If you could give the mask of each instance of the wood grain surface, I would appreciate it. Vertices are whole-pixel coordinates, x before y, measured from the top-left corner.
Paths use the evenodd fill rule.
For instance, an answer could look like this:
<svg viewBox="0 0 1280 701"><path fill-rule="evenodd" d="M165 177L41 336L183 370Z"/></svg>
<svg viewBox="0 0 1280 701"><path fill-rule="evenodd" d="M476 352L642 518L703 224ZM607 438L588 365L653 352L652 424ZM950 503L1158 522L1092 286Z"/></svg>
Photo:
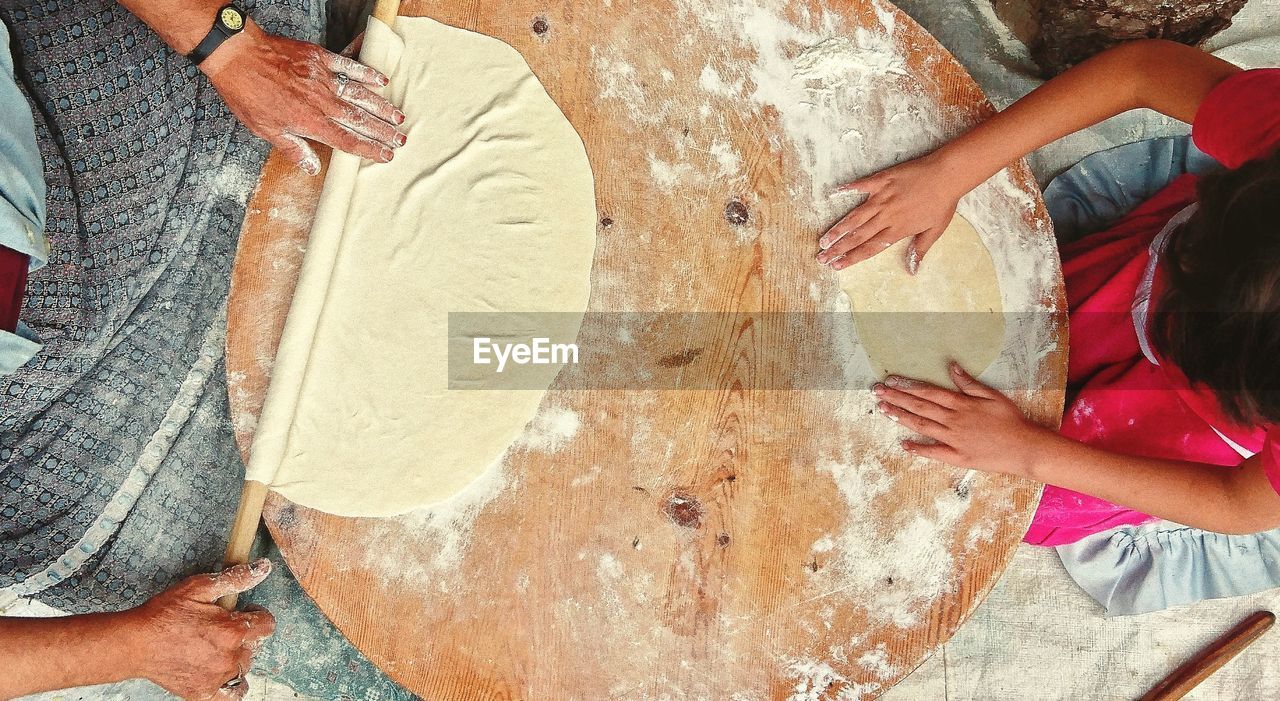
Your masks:
<svg viewBox="0 0 1280 701"><path fill-rule="evenodd" d="M833 274L813 263L817 231L804 202L791 194L811 185L773 110L749 108L697 88L704 65L713 60L727 74L756 60L751 46L700 30L683 2L410 0L400 10L500 38L518 49L583 138L595 176L599 226L591 309L726 311L710 345L656 347L639 360L658 373L697 369L716 384L703 389L550 391L542 412L570 413L578 424L560 440L529 440L454 505L395 519L341 519L269 497L266 522L303 587L350 640L393 678L427 699L870 698L894 684L951 635L992 587L1024 532L1039 494L1035 484L984 474L962 481L962 471L877 452L870 436L880 418L838 416L839 392L771 389L773 348L792 348L791 362L805 363L832 342L822 328L797 336L770 312L820 311L822 297L838 293ZM238 441L247 456L322 180L305 176L273 153L249 208L233 278L227 356L229 392ZM796 23L826 21L846 35L861 26L883 32L888 21L904 61L957 129L992 112L977 86L936 41L898 10L865 2L798 0L779 10ZM896 535L933 517L943 499L965 499L964 510L934 556L943 587L922 599L894 571L920 572L919 553L895 550ZM1036 390L1021 398L1034 419L1051 426L1060 419L1065 363L1065 329L1054 349L1040 349ZM744 177L707 177L696 191L672 191L657 181L649 157L716 173L706 145L726 142L740 155ZM836 483L836 465L874 460L893 478L857 510ZM1013 181L1034 200L1024 222L1047 237L1046 215L1027 167L1017 165ZM629 107L600 65L635 67L631 89L654 110ZM1045 303L1064 310L1060 281L1043 291ZM872 592L852 582L888 571Z"/></svg>

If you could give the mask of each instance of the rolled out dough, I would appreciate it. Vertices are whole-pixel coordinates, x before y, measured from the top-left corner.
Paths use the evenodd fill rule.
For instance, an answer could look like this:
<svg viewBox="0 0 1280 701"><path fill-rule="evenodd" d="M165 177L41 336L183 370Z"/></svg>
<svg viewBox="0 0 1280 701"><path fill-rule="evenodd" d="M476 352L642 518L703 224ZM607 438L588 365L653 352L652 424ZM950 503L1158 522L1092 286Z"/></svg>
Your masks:
<svg viewBox="0 0 1280 701"><path fill-rule="evenodd" d="M924 257L915 276L907 273L904 262L911 239L902 240L882 253L838 272L838 279L851 304L856 332L878 376L893 374L954 388L948 372L948 362L954 360L975 376L983 372L1000 353L1003 343L1005 324L997 275L991 256L975 229L963 218L956 214L939 240Z"/></svg>
<svg viewBox="0 0 1280 701"><path fill-rule="evenodd" d="M554 372L541 387L500 391L448 389L448 313L453 312L569 312L575 335L588 301L596 222L593 179L582 141L516 50L496 39L422 18L398 18L394 29L371 19L361 58L391 77L387 94L405 112L408 140L390 164L375 164L338 152L333 156L246 473L301 505L347 516L390 516L450 498L501 458L533 418Z"/></svg>

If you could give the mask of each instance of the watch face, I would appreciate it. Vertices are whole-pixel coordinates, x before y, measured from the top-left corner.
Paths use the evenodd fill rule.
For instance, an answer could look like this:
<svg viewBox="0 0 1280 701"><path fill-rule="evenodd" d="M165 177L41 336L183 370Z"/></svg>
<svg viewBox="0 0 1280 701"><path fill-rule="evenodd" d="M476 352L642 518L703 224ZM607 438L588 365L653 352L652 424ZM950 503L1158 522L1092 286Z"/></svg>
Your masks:
<svg viewBox="0 0 1280 701"><path fill-rule="evenodd" d="M226 7L220 11L220 19L224 26L234 31L242 30L243 24L243 17L239 10L233 7Z"/></svg>

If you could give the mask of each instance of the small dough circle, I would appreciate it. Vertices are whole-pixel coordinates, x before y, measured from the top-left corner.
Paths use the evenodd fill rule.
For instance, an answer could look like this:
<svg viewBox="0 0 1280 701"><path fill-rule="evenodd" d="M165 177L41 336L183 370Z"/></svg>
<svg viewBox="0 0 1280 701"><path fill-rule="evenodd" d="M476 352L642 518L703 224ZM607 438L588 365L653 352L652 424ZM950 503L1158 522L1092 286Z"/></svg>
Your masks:
<svg viewBox="0 0 1280 701"><path fill-rule="evenodd" d="M952 359L976 377L998 357L1003 345L1005 324L998 278L991 255L973 226L957 213L941 237L921 261L916 275L908 274L905 263L912 238L902 240L876 256L838 272L838 280L851 305L856 333L878 376L895 375L926 381L944 387L954 387L947 368Z"/></svg>

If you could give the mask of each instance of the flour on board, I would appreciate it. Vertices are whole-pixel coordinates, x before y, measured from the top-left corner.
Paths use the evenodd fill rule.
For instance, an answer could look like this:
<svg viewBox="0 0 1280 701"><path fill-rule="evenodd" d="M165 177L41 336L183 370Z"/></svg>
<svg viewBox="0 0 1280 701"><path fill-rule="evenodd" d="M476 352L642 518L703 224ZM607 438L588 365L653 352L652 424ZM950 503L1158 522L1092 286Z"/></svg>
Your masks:
<svg viewBox="0 0 1280 701"><path fill-rule="evenodd" d="M708 64L702 70L699 79L699 84L702 89L713 95L724 97L733 97L738 95L742 92L744 79L740 78L731 85L723 79L719 72L712 65Z"/></svg>
<svg viewBox="0 0 1280 701"><path fill-rule="evenodd" d="M433 581L442 587L449 578L436 576L439 571L456 569L462 558L472 531L472 522L490 501L515 485L506 468L507 456L503 455L464 489L446 501L393 518L379 519L369 531L365 562L388 579ZM555 453L568 443L578 432L582 421L577 412L563 406L545 402L511 449ZM406 557L406 553L379 548L378 543L393 540L392 534L406 530L413 532L424 551L433 553L430 558Z"/></svg>
<svg viewBox="0 0 1280 701"><path fill-rule="evenodd" d="M592 67L603 79L600 94L601 98L612 98L621 101L635 110L631 116L638 116L638 112L647 106L645 94L641 87L636 68L630 64L602 53L597 53L593 47L592 54Z"/></svg>
<svg viewBox="0 0 1280 701"><path fill-rule="evenodd" d="M881 685L874 682L862 684L853 682L839 673L826 663L808 660L794 660L787 665L786 674L796 683L786 701L857 701L880 690Z"/></svg>
<svg viewBox="0 0 1280 701"><path fill-rule="evenodd" d="M244 407L252 398L252 394L244 386L248 376L242 371L226 371L226 378L229 401ZM237 433L251 435L256 428L259 417L257 413L249 411L237 411L231 413L233 428Z"/></svg>
<svg viewBox="0 0 1280 701"><path fill-rule="evenodd" d="M562 406L544 405L537 413L524 434L517 440L517 445L543 452L554 452L568 443L577 433L581 423L579 415L575 412Z"/></svg>
<svg viewBox="0 0 1280 701"><path fill-rule="evenodd" d="M859 666L869 671L872 675L882 679L889 679L895 677L900 671L898 667L890 662L889 657L885 643L881 642L874 648L863 653L856 661Z"/></svg>
<svg viewBox="0 0 1280 701"><path fill-rule="evenodd" d="M926 152L955 135L974 117L935 104L921 66L905 64L892 9L872 1L883 30L849 27L839 15L817 9L811 15L783 0L678 0L679 21L690 26L690 36L746 50L746 59L699 56L688 66L653 65L608 47L592 47L590 65L601 103L648 129L660 121L673 135L632 163L675 197L697 197L698 186L744 175L750 159L735 149L733 110L753 110L778 121L772 150L787 160L780 187L805 206L797 208L815 235L860 202L857 194L830 197L832 187ZM957 488L925 496L919 508L886 517L869 517L898 486L899 470L945 470L924 460L888 469L891 459L902 461L897 442L907 435L903 428L873 414L874 402L866 388L876 379L854 336L837 343L849 391L822 391L815 399L843 421L867 427L869 445L816 447L818 459L792 466L804 478L830 485L841 516L827 532L815 534L806 551L823 567L803 571L815 598L805 602L805 627L816 635L830 633L838 604L854 601L865 608L867 627L850 638L775 660L782 675L794 681L791 699L855 699L876 694L904 669L885 647L867 647L877 636L922 623L937 599L957 590L964 558L994 536L1003 523L1001 511L1013 514L1013 487L992 478L953 471ZM1005 170L962 199L959 211L978 229L997 266L1004 309L1012 313L1004 352L982 379L1013 389L1030 387L1052 338L1051 305L1041 295L1056 284L1052 236L1027 224L1036 203ZM650 574L627 559L643 546L623 544L580 552L585 573L600 586L598 600L567 596L555 603L557 620L580 620L583 608L602 604L601 616L619 636L633 642L635 658L659 668L662 661L644 656L674 647L675 630L657 625L651 631L627 613L655 591ZM434 558L413 572L417 558L400 553L381 554L383 572L438 587L440 568L457 568L475 517L491 501L514 486L500 463L452 502L401 518L393 527L417 532ZM627 410L633 451L660 465L670 462L682 427L649 425L651 392L629 392ZM523 446L555 451L580 431L581 416L557 406L545 406ZM689 274L668 276L651 310L679 309L695 296L699 272L688 260ZM632 300L626 279L609 275L592 281L595 308L628 309ZM848 303L830 280L820 279L800 288L820 311L848 311ZM619 696L659 699L674 681L662 677L645 690L604 686ZM674 113L669 97L688 80L695 90L694 107ZM702 570L684 551L672 575L694 580ZM579 487L594 481L598 466L583 465L563 481ZM618 220L611 231L638 238L648 235L642 224ZM967 517L979 501L992 517L980 524ZM714 622L725 631L743 623L721 615ZM622 343L635 340L625 328L616 333Z"/></svg>
<svg viewBox="0 0 1280 701"><path fill-rule="evenodd" d="M444 587L449 578L439 576L440 570L454 570L461 561L472 532L472 523L487 504L509 487L511 481L505 467L505 458L500 458L465 488L446 501L396 517L374 520L374 526L367 531L364 564L388 581L418 582L424 585L433 582L439 587ZM430 553L430 557L416 557L394 549L387 549L381 544L403 538L397 534L406 531L414 533L413 542L422 549L422 553Z"/></svg>
<svg viewBox="0 0 1280 701"><path fill-rule="evenodd" d="M742 161L740 156L730 143L717 141L712 143L709 151L719 165L719 174L723 177L730 177L739 173L742 168Z"/></svg>
<svg viewBox="0 0 1280 701"><path fill-rule="evenodd" d="M693 167L687 163L673 163L665 161L652 154L647 155L652 180L665 190L671 190L683 179L688 178L696 173Z"/></svg>
<svg viewBox="0 0 1280 701"><path fill-rule="evenodd" d="M755 53L755 60L738 67L707 63L697 82L711 99L730 97L777 116L785 143L774 143L778 150L793 154L803 175L787 181L790 195L806 203L813 230L818 233L861 202L857 193L831 197L834 187L921 155L959 134L974 118L937 104L921 77L929 72L907 67L904 49L895 42L895 13L887 6L872 1L881 28L846 27L839 15L823 11L789 20L787 5L779 0L682 0L685 13L705 31L728 42L746 42ZM878 498L893 490L898 476L884 467L890 457L903 458L897 443L909 435L904 428L877 415L868 388L876 378L854 337L836 339L849 392L824 394L836 416L874 428L858 451L835 450L811 469L831 480L848 509L842 527L818 538L810 549L826 564L813 580L820 595L809 604L826 611L825 601L835 596L861 602L873 628L917 626L937 599L955 590L959 569L956 559L992 540L1001 521L997 516L977 524L965 516L978 498L990 512L1013 507L1011 487L983 476L957 474L955 485L913 513L873 515ZM1057 283L1056 253L1050 231L1028 225L1037 204L1005 169L962 199L958 211L977 228L996 265L1007 328L1005 348L981 379L1015 394L1033 386L1046 353L1054 348L1053 302L1043 297ZM834 671L820 653L815 659L780 661L797 682L794 698L829 698L828 688L840 688L837 698L857 698L877 691L879 684L857 685ZM865 653L855 661L873 678L890 679L899 672L882 648ZM810 283L809 294L827 311L848 310L848 302L831 286ZM943 469L918 459L908 469ZM858 639L839 649L856 648Z"/></svg>
<svg viewBox="0 0 1280 701"><path fill-rule="evenodd" d="M795 154L804 177L790 179L789 195L805 201L814 232L820 231L859 203L857 194L832 198L833 187L925 153L958 134L973 119L938 105L919 76L928 71L911 70L895 37L896 19L891 7L872 1L880 28L846 27L839 15L823 10L811 14L801 7L799 21L788 20L786 4L778 0L682 0L679 7L705 33L729 43L746 43L756 54L753 62L708 61L697 74L697 86L708 98L696 116L709 123L730 107L776 113L787 143L773 143L776 149ZM952 590L956 571L951 545L957 525L972 506L969 498L950 492L937 497L931 511L893 522L861 517L876 495L892 489L895 478L881 466L907 432L892 422L874 417L881 424L873 437L878 447L870 456L836 456L812 468L828 475L845 500L850 516L843 531L826 534L814 546L815 553L831 552L831 571L839 574L848 595L863 598L874 621L902 627L916 624L930 602ZM1009 391L1033 386L1046 351L1053 348L1052 302L1041 298L1056 282L1055 249L1047 231L1026 226L1036 204L1006 169L962 199L958 210L978 229L997 266L1007 330L1005 348L981 379ZM713 140L687 149L678 138L668 154L648 153L651 178L662 189L692 192L711 181L740 172L743 160L730 144ZM644 108L649 98L639 86L655 82L632 66L600 61L595 53L602 84L601 99L621 100L634 110ZM849 337L841 352L848 387L866 388L876 379L855 338ZM874 406L869 393L855 390L836 400L832 411L852 421L866 421ZM848 309L847 302L833 286L810 283L809 294L830 310ZM960 541L970 550L993 537L997 523L971 525ZM1002 503L1000 490L986 488L987 505ZM705 151L713 157L702 163L692 151Z"/></svg>

